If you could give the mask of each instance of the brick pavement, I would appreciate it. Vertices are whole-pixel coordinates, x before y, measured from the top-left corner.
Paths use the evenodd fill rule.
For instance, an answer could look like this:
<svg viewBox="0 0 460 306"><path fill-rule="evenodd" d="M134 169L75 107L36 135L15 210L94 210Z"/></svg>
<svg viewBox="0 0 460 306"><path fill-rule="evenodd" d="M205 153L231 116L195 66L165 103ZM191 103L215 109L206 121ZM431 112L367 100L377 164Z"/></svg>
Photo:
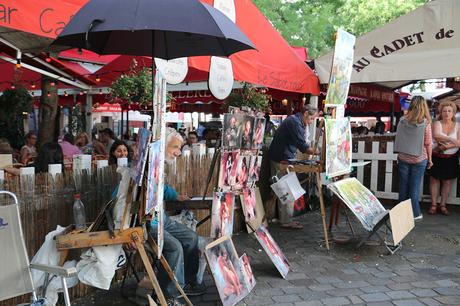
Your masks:
<svg viewBox="0 0 460 306"><path fill-rule="evenodd" d="M403 248L394 255L389 255L383 246L373 244L364 246L357 251L351 243L333 244L330 251L326 250L323 240L319 213L310 213L297 219L305 225L303 230L290 230L281 228L275 224L270 225L270 231L292 264L292 269L285 280L281 277L255 239L244 233L234 235L233 239L239 255L246 252L250 258L257 284L253 292L237 305L275 305L279 306L348 305L460 305L460 207L453 207L451 216L426 216L403 242ZM110 293L98 291L86 299L78 301L75 305L132 305L121 297L115 287ZM216 289L211 278L208 274L204 279L208 287L208 294L191 300L194 304L206 306L221 305ZM342 222L338 229L334 229L334 236L342 238L348 235ZM360 227L355 223L355 230Z"/></svg>

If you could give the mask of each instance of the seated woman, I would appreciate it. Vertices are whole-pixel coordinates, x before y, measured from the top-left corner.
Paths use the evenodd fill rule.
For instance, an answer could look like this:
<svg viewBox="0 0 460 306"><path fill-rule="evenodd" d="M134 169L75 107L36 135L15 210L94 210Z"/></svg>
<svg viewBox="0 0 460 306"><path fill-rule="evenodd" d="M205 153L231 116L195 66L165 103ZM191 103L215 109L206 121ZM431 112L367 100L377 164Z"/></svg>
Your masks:
<svg viewBox="0 0 460 306"><path fill-rule="evenodd" d="M123 141L119 140L116 140L112 145L110 149L109 156L109 165L116 165L117 163L118 158L128 158L128 163L130 163L131 162L132 152L128 145Z"/></svg>
<svg viewBox="0 0 460 306"><path fill-rule="evenodd" d="M433 123L433 135L434 141L433 148L433 167L429 170L430 180L431 208L427 212L433 216L439 210L444 216L449 214L446 205L446 201L450 191L452 180L458 176L458 158L457 154L460 144L460 129L455 117L457 107L455 103L448 101L446 102L441 102L439 106L439 113L438 120ZM437 202L440 180L442 182L441 193L441 202L439 205Z"/></svg>

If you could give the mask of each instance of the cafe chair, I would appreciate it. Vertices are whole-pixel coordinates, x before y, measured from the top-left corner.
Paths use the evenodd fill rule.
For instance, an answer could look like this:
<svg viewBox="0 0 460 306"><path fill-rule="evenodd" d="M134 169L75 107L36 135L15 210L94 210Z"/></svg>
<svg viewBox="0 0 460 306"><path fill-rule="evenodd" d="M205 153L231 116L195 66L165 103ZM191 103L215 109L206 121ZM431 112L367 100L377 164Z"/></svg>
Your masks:
<svg viewBox="0 0 460 306"><path fill-rule="evenodd" d="M55 276L61 279L64 296L65 306L71 306L66 279L77 274L76 268L65 268L57 266L38 264L30 264L24 239L20 218L18 200L15 194L7 191L0 191L0 246L0 282L0 301L16 297L25 294L32 293L32 302L24 305L44 305L44 299L39 299L37 295L37 291L34 287L31 273L31 269L35 269L44 272L49 276L44 279L50 279L50 276ZM11 197L14 204L4 205ZM46 294L46 283L40 291Z"/></svg>

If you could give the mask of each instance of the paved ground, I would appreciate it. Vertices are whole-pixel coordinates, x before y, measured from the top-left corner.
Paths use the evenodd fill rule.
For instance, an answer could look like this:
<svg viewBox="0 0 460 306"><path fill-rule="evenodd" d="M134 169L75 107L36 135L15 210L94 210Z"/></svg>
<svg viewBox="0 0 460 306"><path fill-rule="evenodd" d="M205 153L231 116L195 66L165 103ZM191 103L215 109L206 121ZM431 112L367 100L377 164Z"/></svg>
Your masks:
<svg viewBox="0 0 460 306"><path fill-rule="evenodd" d="M411 305L460 305L460 207L452 207L450 216L437 215L433 216L425 215L423 221L416 223L416 227L404 241L402 249L396 255L389 255L385 248L374 243L364 246L358 250L354 249L352 243L334 243L328 252L324 246L319 213L310 213L297 219L305 225L303 230L285 230L272 223L270 231L292 264L292 269L284 281L256 241L245 233L233 237L239 255L246 252L250 258L257 282L256 289L238 305L275 305L280 306L299 305ZM135 305L121 297L118 287L108 292L98 291L84 299L77 301L76 305ZM208 286L208 294L192 300L193 304L206 306L221 305L216 288L208 274L205 281ZM333 234L339 240L349 236L343 223Z"/></svg>

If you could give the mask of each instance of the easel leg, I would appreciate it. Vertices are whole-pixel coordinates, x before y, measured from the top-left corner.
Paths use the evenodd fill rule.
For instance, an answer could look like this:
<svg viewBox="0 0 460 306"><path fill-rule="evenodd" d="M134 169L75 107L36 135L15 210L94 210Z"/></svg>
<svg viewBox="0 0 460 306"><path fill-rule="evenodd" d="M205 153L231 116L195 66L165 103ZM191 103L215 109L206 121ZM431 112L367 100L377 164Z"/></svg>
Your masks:
<svg viewBox="0 0 460 306"><path fill-rule="evenodd" d="M316 172L317 186L319 194L320 202L320 206L322 219L323 227L324 234L326 245L327 250L329 250L329 243L327 227L326 222L326 215L324 201L322 191L322 185L321 181L320 172L318 171Z"/></svg>
<svg viewBox="0 0 460 306"><path fill-rule="evenodd" d="M149 278L153 286L161 305L163 306L167 306L167 304L166 300L155 275L151 264L145 251L142 241L138 235L137 234L133 234L132 238L137 248L140 255L145 268Z"/></svg>
<svg viewBox="0 0 460 306"><path fill-rule="evenodd" d="M336 215L338 212L338 203L333 199L330 210L330 215L329 220L328 231L330 234L334 220L335 218L336 220Z"/></svg>
<svg viewBox="0 0 460 306"><path fill-rule="evenodd" d="M193 305L179 284L175 276L173 271L166 260L162 254L160 261L163 267L167 273L171 280L175 285L176 288L189 306L193 306ZM149 233L148 238L148 240L147 240L151 247L156 257L158 255L157 250L158 250L158 246Z"/></svg>

